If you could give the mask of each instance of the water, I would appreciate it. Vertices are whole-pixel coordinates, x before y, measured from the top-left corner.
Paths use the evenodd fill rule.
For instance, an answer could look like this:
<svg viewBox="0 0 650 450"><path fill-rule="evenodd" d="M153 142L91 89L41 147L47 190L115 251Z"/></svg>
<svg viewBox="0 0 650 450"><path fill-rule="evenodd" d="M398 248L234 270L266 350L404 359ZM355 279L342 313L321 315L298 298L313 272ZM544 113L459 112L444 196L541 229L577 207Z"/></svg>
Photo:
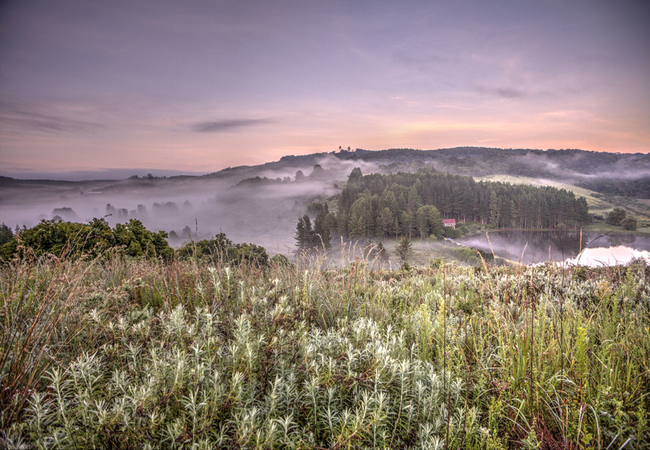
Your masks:
<svg viewBox="0 0 650 450"><path fill-rule="evenodd" d="M582 240L582 249L586 249L578 259L580 248L580 233L576 231L501 231L458 239L457 242L488 252L509 260L526 264L533 264L551 261L558 262L563 261L572 262L590 266L622 264L626 264L631 259L637 257L644 257L650 261L650 236L636 236L632 234L617 234L603 235L599 233L583 233Z"/></svg>
<svg viewBox="0 0 650 450"><path fill-rule="evenodd" d="M608 247L588 248L575 258L567 259L565 263L593 267L619 265L624 265L628 263L633 259L643 258L650 262L650 252L641 250L636 250L626 246L617 246L613 247Z"/></svg>

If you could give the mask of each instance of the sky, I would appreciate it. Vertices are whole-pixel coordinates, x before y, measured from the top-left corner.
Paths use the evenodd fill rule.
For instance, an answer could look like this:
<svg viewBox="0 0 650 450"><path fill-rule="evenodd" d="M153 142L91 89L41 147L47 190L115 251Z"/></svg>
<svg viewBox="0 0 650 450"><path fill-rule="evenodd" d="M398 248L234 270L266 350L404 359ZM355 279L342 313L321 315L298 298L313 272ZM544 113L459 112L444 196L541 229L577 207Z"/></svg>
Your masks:
<svg viewBox="0 0 650 450"><path fill-rule="evenodd" d="M404 148L432 149L465 146L548 149L577 148L589 151L650 152L650 7L647 1L555 0L476 1L281 1L166 1L21 0L0 2L0 174L22 177L56 173L88 173L111 170L155 169L165 173L208 173L232 166L258 164L279 159L283 155L335 151L340 146L369 149Z"/></svg>

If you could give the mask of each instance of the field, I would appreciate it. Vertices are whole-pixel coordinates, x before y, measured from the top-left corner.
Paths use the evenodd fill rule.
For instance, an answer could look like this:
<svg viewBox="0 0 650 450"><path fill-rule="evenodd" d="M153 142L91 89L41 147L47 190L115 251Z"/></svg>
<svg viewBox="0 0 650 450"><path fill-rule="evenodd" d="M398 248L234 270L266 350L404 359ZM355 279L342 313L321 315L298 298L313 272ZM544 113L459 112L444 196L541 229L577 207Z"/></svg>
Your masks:
<svg viewBox="0 0 650 450"><path fill-rule="evenodd" d="M64 260L14 261L2 268L0 289L1 445L7 448L416 448L495 449L518 448L644 448L650 438L649 411L650 309L650 268L642 263L626 267L564 270L552 266L533 268L460 267L452 264L398 271L368 270L364 262L353 262L341 269L286 265L259 268L188 261L165 263L105 256L94 260Z"/></svg>

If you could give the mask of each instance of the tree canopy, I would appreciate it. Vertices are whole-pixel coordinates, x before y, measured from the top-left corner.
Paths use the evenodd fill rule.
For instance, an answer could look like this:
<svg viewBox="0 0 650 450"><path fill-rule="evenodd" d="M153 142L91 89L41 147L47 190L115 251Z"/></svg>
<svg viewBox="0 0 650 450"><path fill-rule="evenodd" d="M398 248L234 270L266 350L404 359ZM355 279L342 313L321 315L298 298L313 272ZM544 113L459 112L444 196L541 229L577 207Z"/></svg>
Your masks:
<svg viewBox="0 0 650 450"><path fill-rule="evenodd" d="M196 258L214 261L252 264L258 266L264 266L268 265L269 259L267 252L263 247L252 244L236 244L226 237L225 233L219 233L213 238L189 243L177 250L177 256L181 258Z"/></svg>
<svg viewBox="0 0 650 450"><path fill-rule="evenodd" d="M110 249L114 249L128 256L137 257L158 257L169 258L174 254L173 250L166 241L167 235L165 231L153 232L145 228L140 220L132 219L124 224L118 224L112 229L104 219L94 219L87 224L49 220L43 220L35 227L28 229L20 230L13 239L3 245L0 250L0 255L4 260L17 255L32 254L36 256L51 254L58 257L76 257L84 255L94 257Z"/></svg>
<svg viewBox="0 0 650 450"><path fill-rule="evenodd" d="M577 198L572 192L552 187L537 187L497 182L478 182L470 177L446 174L428 170L424 170L416 173L376 174L362 176L358 171L354 173L340 195L336 217L337 230L342 236L359 238L369 236L420 236L441 235L445 233L441 218L453 218L460 222L473 221L492 225L499 228L536 229L566 229L577 228L589 221L587 204L584 198Z"/></svg>

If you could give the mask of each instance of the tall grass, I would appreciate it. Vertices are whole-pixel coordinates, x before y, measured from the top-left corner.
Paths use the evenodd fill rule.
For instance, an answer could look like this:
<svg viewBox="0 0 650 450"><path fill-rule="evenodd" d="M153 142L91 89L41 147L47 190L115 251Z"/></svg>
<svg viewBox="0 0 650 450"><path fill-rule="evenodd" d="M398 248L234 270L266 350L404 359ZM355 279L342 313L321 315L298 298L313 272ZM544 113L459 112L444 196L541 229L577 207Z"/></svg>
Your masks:
<svg viewBox="0 0 650 450"><path fill-rule="evenodd" d="M3 268L0 283L2 447L15 448L426 448L500 449L513 448L645 448L648 442L650 331L650 269L644 265L594 270L556 268L463 268L450 265L406 271L371 270L361 261L334 270L317 266L273 266L265 270L251 266L206 265L193 261L167 263L111 257L96 260L17 262Z"/></svg>

